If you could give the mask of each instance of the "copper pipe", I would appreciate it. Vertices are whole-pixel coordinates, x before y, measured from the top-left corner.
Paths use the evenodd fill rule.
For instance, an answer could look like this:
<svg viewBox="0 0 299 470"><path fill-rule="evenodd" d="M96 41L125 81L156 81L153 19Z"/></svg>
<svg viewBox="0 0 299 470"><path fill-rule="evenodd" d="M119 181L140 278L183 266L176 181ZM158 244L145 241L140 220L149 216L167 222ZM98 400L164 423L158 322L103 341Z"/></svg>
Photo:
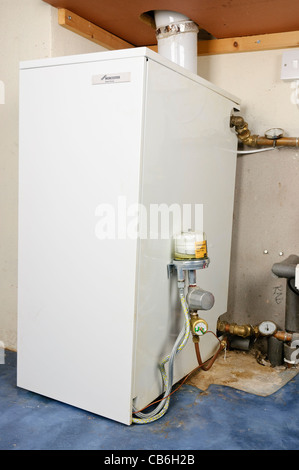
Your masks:
<svg viewBox="0 0 299 470"><path fill-rule="evenodd" d="M270 139L268 139L265 137L258 136L256 140L256 145L259 146L280 146L293 147L298 148L299 146L299 138L297 137L282 137L274 140Z"/></svg>
<svg viewBox="0 0 299 470"><path fill-rule="evenodd" d="M231 116L230 126L235 128L239 140L245 145L250 147L269 146L275 147L277 146L282 147L282 146L299 148L299 137L283 137L276 139L269 139L265 137L257 135L252 135L248 127L248 123L240 116Z"/></svg>
<svg viewBox="0 0 299 470"><path fill-rule="evenodd" d="M225 345L223 341L222 343L221 341L220 346L217 351L207 364L203 363L202 360L199 348L199 342L194 342L195 350L198 363L201 368L205 371L209 370L211 368L215 361L218 355L225 347Z"/></svg>
<svg viewBox="0 0 299 470"><path fill-rule="evenodd" d="M273 336L279 340L288 342L291 341L292 341L293 335L284 331L277 331Z"/></svg>

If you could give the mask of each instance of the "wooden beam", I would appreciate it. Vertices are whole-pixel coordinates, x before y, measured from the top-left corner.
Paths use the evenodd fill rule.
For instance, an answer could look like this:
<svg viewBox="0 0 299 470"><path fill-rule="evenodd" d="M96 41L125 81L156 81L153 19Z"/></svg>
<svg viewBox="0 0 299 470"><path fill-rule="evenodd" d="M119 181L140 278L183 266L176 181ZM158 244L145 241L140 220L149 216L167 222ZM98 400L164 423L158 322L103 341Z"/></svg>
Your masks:
<svg viewBox="0 0 299 470"><path fill-rule="evenodd" d="M299 47L299 31L292 31L290 32L276 33L223 39L201 40L198 41L198 56L233 53L238 52L250 52ZM118 49L133 48L135 46L110 33L70 11L66 9L58 9L58 21L60 25L110 50ZM156 45L146 46L157 52L158 49Z"/></svg>
<svg viewBox="0 0 299 470"><path fill-rule="evenodd" d="M198 41L198 56L202 56L233 53L240 52L248 52L290 48L295 47L299 47L299 31L294 31L292 32L276 33L252 36L247 36L223 39L201 40ZM157 46L147 46L155 52L158 50Z"/></svg>
<svg viewBox="0 0 299 470"><path fill-rule="evenodd" d="M248 52L269 50L290 48L299 46L299 31L292 31L290 32L277 33L249 36L239 37L224 39L218 39L198 41L198 56L221 54L240 52Z"/></svg>
<svg viewBox="0 0 299 470"><path fill-rule="evenodd" d="M82 36L101 46L111 50L120 49L133 48L133 45L110 33L88 21L81 17L66 9L58 9L58 23L65 28Z"/></svg>

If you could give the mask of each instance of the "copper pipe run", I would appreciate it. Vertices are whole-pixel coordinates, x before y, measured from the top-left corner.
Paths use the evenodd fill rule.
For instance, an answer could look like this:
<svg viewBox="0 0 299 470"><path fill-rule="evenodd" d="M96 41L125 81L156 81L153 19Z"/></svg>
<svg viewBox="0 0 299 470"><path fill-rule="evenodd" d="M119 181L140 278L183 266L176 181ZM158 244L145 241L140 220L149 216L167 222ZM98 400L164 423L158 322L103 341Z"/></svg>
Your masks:
<svg viewBox="0 0 299 470"><path fill-rule="evenodd" d="M252 135L248 127L248 123L240 116L231 116L230 127L235 127L236 132L238 136L239 141L245 145L251 147L258 147L263 146L274 147L290 147L299 148L299 137L283 137L272 139L262 136L256 135Z"/></svg>
<svg viewBox="0 0 299 470"><path fill-rule="evenodd" d="M198 341L194 341L195 350L198 363L201 368L205 371L209 370L211 368L220 352L225 349L226 343L225 339L224 341L221 341L220 345L217 351L211 359L207 362L203 363L202 360L199 347L199 343Z"/></svg>
<svg viewBox="0 0 299 470"><path fill-rule="evenodd" d="M260 336L258 325L254 326L248 325L238 325L235 323L230 323L223 321L218 320L217 325L217 329L219 333L235 335L245 338L251 336L256 336L256 337ZM293 337L292 333L288 333L287 331L277 331L272 335L279 340L284 342L288 342L292 341Z"/></svg>
<svg viewBox="0 0 299 470"><path fill-rule="evenodd" d="M277 331L273 336L279 340L284 342L288 342L292 341L293 335L290 333L283 331Z"/></svg>
<svg viewBox="0 0 299 470"><path fill-rule="evenodd" d="M258 136L256 142L256 146L263 146L284 147L290 147L299 148L299 138L297 137L282 137L274 140L270 139L268 139L265 137Z"/></svg>

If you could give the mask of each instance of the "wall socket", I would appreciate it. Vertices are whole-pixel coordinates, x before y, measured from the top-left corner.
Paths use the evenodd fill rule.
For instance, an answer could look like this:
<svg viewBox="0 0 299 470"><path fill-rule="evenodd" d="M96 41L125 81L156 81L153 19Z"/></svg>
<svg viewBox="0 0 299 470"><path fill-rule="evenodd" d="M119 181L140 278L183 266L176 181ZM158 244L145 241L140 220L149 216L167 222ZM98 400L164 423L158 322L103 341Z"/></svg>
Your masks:
<svg viewBox="0 0 299 470"><path fill-rule="evenodd" d="M284 80L299 80L299 49L292 49L285 51L283 54L282 60L281 75L281 79Z"/></svg>

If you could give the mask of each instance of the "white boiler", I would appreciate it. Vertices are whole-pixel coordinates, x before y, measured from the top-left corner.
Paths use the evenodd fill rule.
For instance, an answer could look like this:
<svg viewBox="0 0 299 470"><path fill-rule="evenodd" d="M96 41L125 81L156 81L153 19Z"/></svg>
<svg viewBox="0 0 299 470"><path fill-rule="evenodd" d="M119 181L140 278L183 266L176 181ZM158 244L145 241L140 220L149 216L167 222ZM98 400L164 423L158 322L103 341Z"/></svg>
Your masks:
<svg viewBox="0 0 299 470"><path fill-rule="evenodd" d="M184 321L177 286L177 271L173 269L174 237L177 231L197 230L196 224L203 222L209 261L208 268L196 270L197 285L213 294L215 301L212 309L199 313L209 330L215 332L218 317L227 311L227 303L236 161L237 138L230 126L231 112L239 107L237 98L146 48L132 49L23 62L20 68L19 244L18 354L17 385L23 388L126 424L132 424L132 409L140 410L163 392L159 363L170 352ZM198 365L190 337L183 349L175 357L173 384ZM210 358L219 344L215 336L207 333L199 339L203 360Z"/></svg>

